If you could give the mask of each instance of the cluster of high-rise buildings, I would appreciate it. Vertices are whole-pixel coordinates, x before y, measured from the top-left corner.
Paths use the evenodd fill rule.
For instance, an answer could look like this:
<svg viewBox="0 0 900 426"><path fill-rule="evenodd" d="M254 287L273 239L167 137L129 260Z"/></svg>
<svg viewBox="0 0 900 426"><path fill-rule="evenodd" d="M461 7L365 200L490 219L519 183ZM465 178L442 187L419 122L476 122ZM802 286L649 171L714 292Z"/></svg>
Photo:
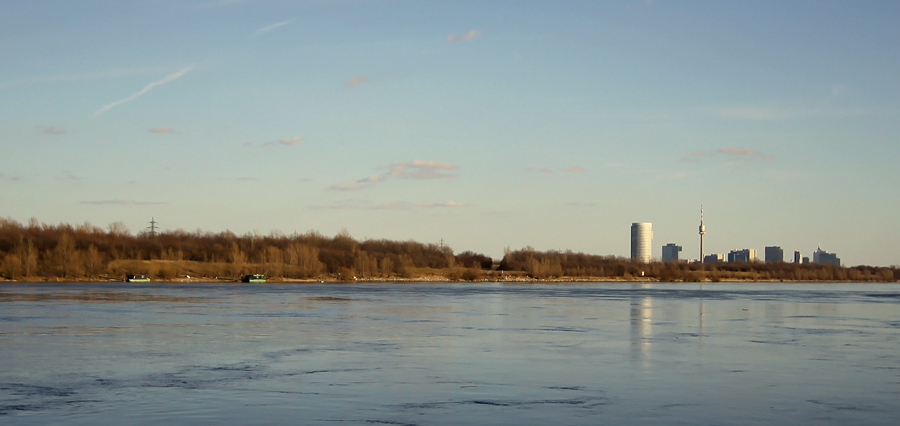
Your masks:
<svg viewBox="0 0 900 426"><path fill-rule="evenodd" d="M631 225L631 258L648 264L652 259L652 243L653 239L652 222L638 222ZM757 256L757 249L743 249L733 250L726 254L704 254L703 241L706 231L703 221L703 212L701 208L701 216L699 229L700 241L700 255L697 261L705 263L726 262L755 262L760 260ZM662 262L689 262L696 260L681 259L679 254L683 248L675 243L668 243L662 247ZM829 253L818 247L813 254L812 263L828 263L838 266L842 265L839 257L834 253ZM784 251L780 246L766 246L764 252L765 262L785 262ZM797 264L810 263L809 257L802 257L800 251L795 251L792 262Z"/></svg>

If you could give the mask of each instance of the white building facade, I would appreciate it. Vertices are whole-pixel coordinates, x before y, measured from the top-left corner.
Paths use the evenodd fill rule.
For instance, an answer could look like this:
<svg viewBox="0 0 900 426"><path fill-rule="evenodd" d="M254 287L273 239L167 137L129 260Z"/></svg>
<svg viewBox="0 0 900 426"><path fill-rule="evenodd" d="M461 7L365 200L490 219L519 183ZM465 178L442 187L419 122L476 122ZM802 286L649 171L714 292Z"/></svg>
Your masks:
<svg viewBox="0 0 900 426"><path fill-rule="evenodd" d="M645 263L649 263L652 259L652 241L653 237L652 228L652 223L646 222L640 223L633 223L631 227L631 259Z"/></svg>

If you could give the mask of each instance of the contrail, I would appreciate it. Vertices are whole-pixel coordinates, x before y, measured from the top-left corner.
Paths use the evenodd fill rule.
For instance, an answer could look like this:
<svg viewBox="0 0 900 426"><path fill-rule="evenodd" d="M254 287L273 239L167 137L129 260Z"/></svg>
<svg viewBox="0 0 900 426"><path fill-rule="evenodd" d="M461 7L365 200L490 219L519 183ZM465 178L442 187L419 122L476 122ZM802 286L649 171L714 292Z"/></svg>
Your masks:
<svg viewBox="0 0 900 426"><path fill-rule="evenodd" d="M160 80L149 84L139 91L124 99L114 102L102 107L94 113L94 117L106 111L123 103L133 100L149 91L156 86L161 85L181 77L195 67L195 65L191 65L167 76Z"/></svg>
<svg viewBox="0 0 900 426"><path fill-rule="evenodd" d="M292 22L292 20L288 20L286 21L285 21L269 25L260 29L256 30L256 34L258 34L270 31L287 24Z"/></svg>

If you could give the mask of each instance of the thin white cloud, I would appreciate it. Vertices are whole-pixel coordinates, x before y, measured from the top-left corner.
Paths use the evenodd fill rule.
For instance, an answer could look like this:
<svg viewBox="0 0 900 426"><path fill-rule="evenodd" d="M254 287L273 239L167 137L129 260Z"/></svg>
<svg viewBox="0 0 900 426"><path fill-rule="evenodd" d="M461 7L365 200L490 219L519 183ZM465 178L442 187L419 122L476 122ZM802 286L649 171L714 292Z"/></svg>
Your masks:
<svg viewBox="0 0 900 426"><path fill-rule="evenodd" d="M529 167L525 169L527 170L525 171L534 172L539 172L548 174L552 174L553 172L551 169L547 168L539 168Z"/></svg>
<svg viewBox="0 0 900 426"><path fill-rule="evenodd" d="M370 209L379 210L405 210L409 208L409 203L403 202L393 202L395 203L380 204L369 207Z"/></svg>
<svg viewBox="0 0 900 426"><path fill-rule="evenodd" d="M729 146L724 146L711 151L693 151L690 155L682 157L680 161L684 163L697 163L703 158L708 157L723 156L735 158L741 158L747 160L774 160L773 156L761 152L753 149Z"/></svg>
<svg viewBox="0 0 900 426"><path fill-rule="evenodd" d="M264 147L271 146L278 144L289 146L297 145L302 139L302 137L296 136L298 137L282 138L277 141L273 141L267 142L263 144Z"/></svg>
<svg viewBox="0 0 900 426"><path fill-rule="evenodd" d="M7 176L3 173L0 173L0 180L15 182L19 182L24 180L21 177L17 176Z"/></svg>
<svg viewBox="0 0 900 426"><path fill-rule="evenodd" d="M81 201L81 204L90 205L156 205L163 205L168 203L162 202L156 202L136 201L132 199L112 199L110 200Z"/></svg>
<svg viewBox="0 0 900 426"><path fill-rule="evenodd" d="M577 166L568 166L561 169L559 169L563 172L570 173L580 173L584 172L583 167ZM556 173L551 169L546 167L542 168L529 167L524 170L531 172L538 172L547 174L551 174Z"/></svg>
<svg viewBox="0 0 900 426"><path fill-rule="evenodd" d="M72 172L68 171L65 171L63 175L56 178L56 179L61 180L75 181L79 181L81 178L77 176L75 176Z"/></svg>
<svg viewBox="0 0 900 426"><path fill-rule="evenodd" d="M153 133L161 134L166 133L177 133L170 127L158 127L154 128L148 129L148 132Z"/></svg>
<svg viewBox="0 0 900 426"><path fill-rule="evenodd" d="M356 88L362 84L373 80L370 77L363 75L353 77L349 78L346 83L347 87L351 88Z"/></svg>
<svg viewBox="0 0 900 426"><path fill-rule="evenodd" d="M409 202L401 201L388 203L376 204L370 201L355 199L347 199L337 201L327 206L314 208L324 208L336 210L408 210L414 208L424 208L461 207L465 204L456 201L436 202Z"/></svg>
<svg viewBox="0 0 900 426"><path fill-rule="evenodd" d="M469 32L464 34L459 35L455 34L452 34L447 37L447 42L449 43L461 41L469 41L482 34L479 30L474 29Z"/></svg>
<svg viewBox="0 0 900 426"><path fill-rule="evenodd" d="M147 85L139 91L126 98L109 104L104 106L95 112L94 115L96 116L104 112L121 104L131 101L148 92L155 87L180 78L195 67L195 65L191 65L169 75L158 81L154 82Z"/></svg>
<svg viewBox="0 0 900 426"><path fill-rule="evenodd" d="M358 183L340 183L332 185L327 188L328 190L337 191L353 191L361 189L368 186Z"/></svg>
<svg viewBox="0 0 900 426"><path fill-rule="evenodd" d="M676 111L656 110L633 112L596 112L581 114L586 118L599 120L620 121L665 121L707 119L712 118L716 119L762 121L780 121L800 119L835 118L847 118L867 116L894 116L900 114L900 109L882 108L841 108L830 106L814 106L780 107L749 105L731 105L727 106L684 108Z"/></svg>
<svg viewBox="0 0 900 426"><path fill-rule="evenodd" d="M424 202L412 203L413 206L427 208L452 207L460 207L464 205L462 202L452 201L440 202Z"/></svg>
<svg viewBox="0 0 900 426"><path fill-rule="evenodd" d="M66 133L67 132L63 129L58 127L52 126L42 129L42 133L50 135L61 135Z"/></svg>
<svg viewBox="0 0 900 426"><path fill-rule="evenodd" d="M292 22L292 20L286 20L288 21L284 21L269 25L256 30L256 34L259 34L271 31L278 28L288 24Z"/></svg>
<svg viewBox="0 0 900 426"><path fill-rule="evenodd" d="M383 167L389 170L385 173L372 175L368 177L360 179L353 183L343 183L332 185L328 188L329 190L350 191L373 187L377 183L384 182L394 178L403 179L425 180L451 178L458 177L456 174L446 172L457 168L457 166L445 162L426 160L419 160L417 159L410 162L402 162Z"/></svg>

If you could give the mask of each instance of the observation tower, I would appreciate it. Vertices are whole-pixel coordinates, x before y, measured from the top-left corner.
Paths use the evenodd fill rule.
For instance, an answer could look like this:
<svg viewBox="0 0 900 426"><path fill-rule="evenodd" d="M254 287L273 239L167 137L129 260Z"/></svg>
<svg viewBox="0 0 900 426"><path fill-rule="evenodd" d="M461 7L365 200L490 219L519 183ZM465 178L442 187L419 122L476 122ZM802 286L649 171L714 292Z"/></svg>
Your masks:
<svg viewBox="0 0 900 426"><path fill-rule="evenodd" d="M703 240L706 233L705 227L703 219L703 209L701 204L700 215L701 213L699 229L700 241L700 253L699 262L702 263L704 262L704 251Z"/></svg>

